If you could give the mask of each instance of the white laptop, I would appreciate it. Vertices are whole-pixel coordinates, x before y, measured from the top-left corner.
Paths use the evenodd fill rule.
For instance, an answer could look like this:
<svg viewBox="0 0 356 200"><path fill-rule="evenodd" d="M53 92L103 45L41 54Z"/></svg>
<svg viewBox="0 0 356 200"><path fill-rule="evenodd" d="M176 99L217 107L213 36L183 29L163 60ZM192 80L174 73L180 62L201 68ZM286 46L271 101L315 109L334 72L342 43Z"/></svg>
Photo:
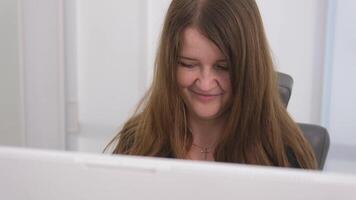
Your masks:
<svg viewBox="0 0 356 200"><path fill-rule="evenodd" d="M199 200L243 199L250 200L323 200L340 199L356 200L356 175L349 175L333 174L303 170L218 163L141 157L77 153L0 147L0 200L152 200L184 200L188 199Z"/></svg>

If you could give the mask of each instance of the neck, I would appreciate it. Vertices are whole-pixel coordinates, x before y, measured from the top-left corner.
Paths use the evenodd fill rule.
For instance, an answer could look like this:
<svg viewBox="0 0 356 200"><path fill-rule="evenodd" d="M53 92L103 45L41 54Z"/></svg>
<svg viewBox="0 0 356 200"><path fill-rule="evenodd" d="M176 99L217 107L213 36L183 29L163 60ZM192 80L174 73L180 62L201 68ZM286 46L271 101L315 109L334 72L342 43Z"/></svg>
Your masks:
<svg viewBox="0 0 356 200"><path fill-rule="evenodd" d="M215 148L217 141L223 130L223 128L225 124L225 120L223 117L215 119L208 120L204 120L197 118L193 116L190 116L189 121L190 128L192 132L193 138L193 142L195 145L199 145L201 147L211 148Z"/></svg>

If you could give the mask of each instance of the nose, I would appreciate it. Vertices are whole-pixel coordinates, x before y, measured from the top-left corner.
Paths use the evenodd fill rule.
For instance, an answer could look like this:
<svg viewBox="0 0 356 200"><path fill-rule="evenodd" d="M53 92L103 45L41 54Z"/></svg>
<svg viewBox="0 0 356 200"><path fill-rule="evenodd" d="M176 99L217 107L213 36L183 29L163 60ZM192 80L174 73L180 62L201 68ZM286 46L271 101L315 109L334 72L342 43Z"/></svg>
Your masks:
<svg viewBox="0 0 356 200"><path fill-rule="evenodd" d="M210 67L203 67L205 68L201 69L200 74L196 82L196 84L200 90L205 91L205 92L210 91L215 88L216 88L218 83L217 81L217 77L214 72Z"/></svg>

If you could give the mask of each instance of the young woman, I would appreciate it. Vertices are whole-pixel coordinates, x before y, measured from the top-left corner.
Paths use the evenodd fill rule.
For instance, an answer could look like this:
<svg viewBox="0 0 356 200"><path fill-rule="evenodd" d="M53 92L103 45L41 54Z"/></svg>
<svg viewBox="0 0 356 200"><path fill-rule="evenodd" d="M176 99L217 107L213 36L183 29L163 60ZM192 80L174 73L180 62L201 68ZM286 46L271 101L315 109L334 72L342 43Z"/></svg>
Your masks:
<svg viewBox="0 0 356 200"><path fill-rule="evenodd" d="M254 0L173 0L166 16L155 64L155 70L153 82L150 89L142 100L135 113L124 125L117 135L110 143L108 147L113 147L113 154L121 154L177 158L181 159L204 160L274 166L296 167L310 169L316 169L316 162L311 148L298 127L288 114L279 96L276 80L276 74L274 70L260 14Z"/></svg>

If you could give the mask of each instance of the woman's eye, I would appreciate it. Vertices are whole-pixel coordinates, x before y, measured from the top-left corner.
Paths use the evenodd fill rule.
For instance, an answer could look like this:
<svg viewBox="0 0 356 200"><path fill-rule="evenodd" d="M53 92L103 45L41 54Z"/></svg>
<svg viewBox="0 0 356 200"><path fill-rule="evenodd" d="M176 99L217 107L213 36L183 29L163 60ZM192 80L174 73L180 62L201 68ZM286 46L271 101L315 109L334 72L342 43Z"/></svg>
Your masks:
<svg viewBox="0 0 356 200"><path fill-rule="evenodd" d="M184 62L180 62L178 63L184 67L191 68L195 67L193 66L195 65L184 63Z"/></svg>
<svg viewBox="0 0 356 200"><path fill-rule="evenodd" d="M228 71L230 69L225 65L216 65L216 68L220 70Z"/></svg>

